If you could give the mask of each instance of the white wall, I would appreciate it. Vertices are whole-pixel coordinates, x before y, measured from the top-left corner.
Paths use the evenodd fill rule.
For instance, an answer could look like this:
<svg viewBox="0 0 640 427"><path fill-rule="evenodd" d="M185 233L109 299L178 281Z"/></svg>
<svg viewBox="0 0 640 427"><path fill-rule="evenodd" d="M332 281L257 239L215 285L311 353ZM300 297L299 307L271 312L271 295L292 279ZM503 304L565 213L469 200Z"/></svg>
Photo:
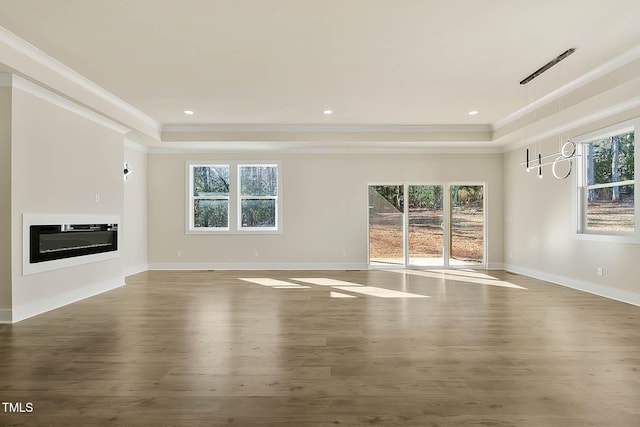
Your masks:
<svg viewBox="0 0 640 427"><path fill-rule="evenodd" d="M130 141L125 141L124 156L124 162L128 163L132 171L124 185L124 205L123 209L124 215L122 221L120 248L125 276L147 270L147 155L144 147Z"/></svg>
<svg viewBox="0 0 640 427"><path fill-rule="evenodd" d="M116 259L24 276L22 274L22 217L23 213L40 214L96 214L123 215L123 180L122 173L123 151L123 136L115 131L66 109L14 87L12 98L12 141L13 159L11 175L13 203L12 208L12 271L13 277L12 300L13 320L16 321L122 285L124 278L120 259ZM96 203L96 193L101 198Z"/></svg>
<svg viewBox="0 0 640 427"><path fill-rule="evenodd" d="M4 87L0 86L0 224L9 224L11 219L11 87ZM0 230L0 322L10 322L11 316L11 227L2 227Z"/></svg>
<svg viewBox="0 0 640 427"><path fill-rule="evenodd" d="M550 170L544 168L545 176L542 180L536 178L535 172L527 173L520 164L525 158L525 148L520 148L504 155L505 188L505 262L509 270L551 281L557 283L640 305L640 277L637 272L636 262L640 259L640 245L583 240L576 236L577 218L576 172L570 178L560 181L553 178ZM621 114L571 130L570 135L575 136L630 119L638 115L639 111L630 110ZM542 154L550 154L558 150L558 138L541 143ZM597 277L597 267L603 267L603 277Z"/></svg>
<svg viewBox="0 0 640 427"><path fill-rule="evenodd" d="M365 268L367 264L367 184L386 182L419 182L472 181L485 182L487 186L489 229L489 263L501 265L503 258L503 245L502 154L472 155L410 154L263 154L259 155L173 154L153 154L149 155L148 175L149 195L149 262L152 268L182 267L239 268L301 267L330 268ZM190 160L222 161L226 160L282 160L281 176L283 189L283 233L276 235L185 235L185 161ZM176 256L176 251L181 251L182 258Z"/></svg>

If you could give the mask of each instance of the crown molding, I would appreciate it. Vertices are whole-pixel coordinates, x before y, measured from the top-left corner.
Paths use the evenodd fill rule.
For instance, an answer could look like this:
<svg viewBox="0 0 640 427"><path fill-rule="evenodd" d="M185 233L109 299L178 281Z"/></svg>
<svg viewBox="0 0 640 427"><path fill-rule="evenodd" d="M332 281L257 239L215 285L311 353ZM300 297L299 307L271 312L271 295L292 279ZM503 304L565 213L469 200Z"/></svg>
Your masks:
<svg viewBox="0 0 640 427"><path fill-rule="evenodd" d="M125 148L126 148L145 153L149 153L150 152L150 148L149 147L131 140L127 138L124 139L124 144Z"/></svg>
<svg viewBox="0 0 640 427"><path fill-rule="evenodd" d="M220 145L233 144L232 149L244 151L248 147L260 143L259 151L269 147L281 150L283 144L287 150L296 149L307 150L311 147L323 150L330 148L366 148L370 147L390 149L394 151L399 147L411 149L438 146L460 146L477 147L483 144L492 143L493 133L488 125L351 125L293 125L233 124L219 125L172 125L163 127L161 146L170 143L216 143Z"/></svg>
<svg viewBox="0 0 640 427"><path fill-rule="evenodd" d="M17 89L71 112L123 135L129 132L130 129L95 112L77 104L65 98L39 86L25 79L14 75L12 86Z"/></svg>
<svg viewBox="0 0 640 427"><path fill-rule="evenodd" d="M384 133L388 132L401 133L422 133L471 132L475 133L480 132L492 132L492 125L354 125L350 124L338 125L294 124L169 124L162 127L162 131L167 133L176 132L282 132L300 132L304 133L311 132L319 132L332 133L336 132L345 133Z"/></svg>
<svg viewBox="0 0 640 427"><path fill-rule="evenodd" d="M284 142L256 142L252 143L226 142L182 142L164 143L160 146L149 147L149 153L154 154L222 153L229 154L258 153L256 152L287 154L473 154L477 155L486 154L502 154L502 147L484 145L480 147L458 146L453 145L448 147L424 144L397 144L393 146L388 143L342 143L340 147L314 143L296 143Z"/></svg>
<svg viewBox="0 0 640 427"><path fill-rule="evenodd" d="M492 124L476 125L362 125L278 124L162 124L62 63L4 28L0 26L0 54L8 67L35 83L12 74L0 73L0 86L14 86L120 133L129 133L131 139L136 131L145 136L140 140L149 152L245 152L249 150L294 153L412 153L505 152L517 147L520 142L508 143L520 128L511 130L509 126L529 113L537 110L619 69L640 59L640 44L587 73ZM621 108L632 109L638 107L633 99L618 101L609 107L561 125L553 124L535 135L537 141L575 127L619 113Z"/></svg>
<svg viewBox="0 0 640 427"><path fill-rule="evenodd" d="M520 141L503 146L503 152L508 152L555 137L559 135L568 134L578 128L589 125L608 118L640 107L640 95L632 98L616 103L587 115L583 115L576 119L564 122L560 125L551 128L547 128L543 131L530 136L525 140Z"/></svg>
<svg viewBox="0 0 640 427"><path fill-rule="evenodd" d="M4 28L0 26L0 45L4 45L9 48L39 65L45 68L50 72L70 82L83 90L88 92L129 115L153 129L159 133L161 131L162 125L157 121L82 75L36 47Z"/></svg>
<svg viewBox="0 0 640 427"><path fill-rule="evenodd" d="M640 58L640 44L622 54L553 91L548 94L537 99L520 109L497 121L491 125L491 129L494 131L507 125L530 114L544 106L560 99L568 93L576 90L618 69Z"/></svg>

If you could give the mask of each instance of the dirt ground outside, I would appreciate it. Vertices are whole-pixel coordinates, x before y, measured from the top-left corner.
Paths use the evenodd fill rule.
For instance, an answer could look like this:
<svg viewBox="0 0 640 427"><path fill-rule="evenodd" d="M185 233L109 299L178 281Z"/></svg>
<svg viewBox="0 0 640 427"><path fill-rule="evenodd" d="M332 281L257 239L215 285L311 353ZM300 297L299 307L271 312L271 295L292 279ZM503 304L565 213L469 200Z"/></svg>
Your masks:
<svg viewBox="0 0 640 427"><path fill-rule="evenodd" d="M450 256L455 259L473 263L482 263L483 257L483 233L484 221L482 209L470 207L455 207L452 212L451 252ZM409 213L409 252L411 258L438 258L443 256L443 231L442 227L443 217L441 210L419 209L411 209ZM371 260L382 259L403 259L403 240L402 233L403 213L377 213L370 216L370 246Z"/></svg>
<svg viewBox="0 0 640 427"><path fill-rule="evenodd" d="M483 259L483 213L481 208L467 207L454 207L452 214L451 258L472 263L481 263ZM441 210L419 209L411 209L409 215L409 252L411 258L442 258L443 244L443 232L442 228L443 216ZM404 259L402 229L403 213L374 213L370 218L370 248L371 260ZM594 202L589 204L587 215L588 231L634 231L635 221L633 200L613 202Z"/></svg>
<svg viewBox="0 0 640 427"><path fill-rule="evenodd" d="M614 202L589 202L587 210L587 230L592 231L605 231L632 232L635 226L634 201L631 199Z"/></svg>

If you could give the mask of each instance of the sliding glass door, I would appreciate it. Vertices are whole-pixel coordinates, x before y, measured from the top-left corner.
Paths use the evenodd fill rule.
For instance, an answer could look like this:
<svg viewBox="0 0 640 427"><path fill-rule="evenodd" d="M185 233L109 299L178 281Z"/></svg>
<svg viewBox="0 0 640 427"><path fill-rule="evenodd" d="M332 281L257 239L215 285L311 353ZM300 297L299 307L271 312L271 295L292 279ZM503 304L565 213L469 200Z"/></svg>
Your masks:
<svg viewBox="0 0 640 427"><path fill-rule="evenodd" d="M404 244L404 185L371 185L369 189L369 262L371 266L400 265L405 265Z"/></svg>
<svg viewBox="0 0 640 427"><path fill-rule="evenodd" d="M368 210L369 230L369 263L371 267L400 266L425 267L446 267L483 266L485 262L485 225L484 185L432 184L384 184L382 185L369 185Z"/></svg>
<svg viewBox="0 0 640 427"><path fill-rule="evenodd" d="M408 185L408 264L414 266L444 266L444 218L443 185Z"/></svg>
<svg viewBox="0 0 640 427"><path fill-rule="evenodd" d="M450 239L449 264L453 266L460 265L480 265L484 263L484 185L455 185L450 187Z"/></svg>

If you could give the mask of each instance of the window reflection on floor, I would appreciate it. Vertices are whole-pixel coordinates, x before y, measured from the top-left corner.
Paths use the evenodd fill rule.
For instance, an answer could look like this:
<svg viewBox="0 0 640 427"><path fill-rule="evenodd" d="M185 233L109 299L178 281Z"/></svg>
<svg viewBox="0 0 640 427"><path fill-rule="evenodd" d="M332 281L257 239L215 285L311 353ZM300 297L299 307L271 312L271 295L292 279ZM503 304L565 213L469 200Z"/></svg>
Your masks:
<svg viewBox="0 0 640 427"><path fill-rule="evenodd" d="M318 286L329 287L343 291L343 292L330 292L330 297L335 298L357 298L353 293L382 298L429 298L429 296L371 286L366 286L350 282L326 278L293 278L289 280ZM310 286L306 286L286 281L269 278L240 278L240 280L247 282L277 289L295 289L310 288ZM350 294L342 293L349 292Z"/></svg>
<svg viewBox="0 0 640 427"><path fill-rule="evenodd" d="M304 286L297 284L275 279L267 278L240 278L240 280L260 285L268 287L277 288L298 289L311 288L308 286Z"/></svg>
<svg viewBox="0 0 640 427"><path fill-rule="evenodd" d="M368 286L356 287L338 286L333 287L336 289L372 296L383 298L430 298L429 296L406 292L387 289L383 288Z"/></svg>
<svg viewBox="0 0 640 427"><path fill-rule="evenodd" d="M485 273L472 270L414 270L400 269L396 270L391 269L383 271L402 274L440 279L484 285L503 287L526 290L527 288L505 281L493 277Z"/></svg>
<svg viewBox="0 0 640 427"><path fill-rule="evenodd" d="M374 286L366 286L361 284L328 278L291 278L287 281L269 278L240 278L242 281L276 289L308 289L314 286L329 287L343 292L330 291L330 298L357 298L356 294L381 298L430 298L430 296L416 293L395 290ZM526 288L491 276L483 272L472 270L420 270L394 269L382 271L398 274L424 277L445 280L453 283L460 282L489 286L494 286L526 290Z"/></svg>

